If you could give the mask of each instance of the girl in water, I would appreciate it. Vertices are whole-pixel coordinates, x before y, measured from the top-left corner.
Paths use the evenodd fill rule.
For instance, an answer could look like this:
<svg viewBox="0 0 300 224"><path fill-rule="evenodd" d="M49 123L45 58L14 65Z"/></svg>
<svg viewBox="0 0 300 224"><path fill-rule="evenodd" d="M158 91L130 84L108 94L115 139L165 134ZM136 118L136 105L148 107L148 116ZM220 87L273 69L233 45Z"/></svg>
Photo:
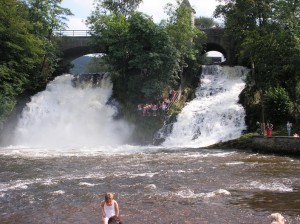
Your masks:
<svg viewBox="0 0 300 224"><path fill-rule="evenodd" d="M104 199L101 203L101 207L103 219L103 223L106 224L108 224L108 221L110 217L114 216L118 217L119 215L119 209L117 201L114 200L114 196L113 193L106 193L105 196L105 201Z"/></svg>

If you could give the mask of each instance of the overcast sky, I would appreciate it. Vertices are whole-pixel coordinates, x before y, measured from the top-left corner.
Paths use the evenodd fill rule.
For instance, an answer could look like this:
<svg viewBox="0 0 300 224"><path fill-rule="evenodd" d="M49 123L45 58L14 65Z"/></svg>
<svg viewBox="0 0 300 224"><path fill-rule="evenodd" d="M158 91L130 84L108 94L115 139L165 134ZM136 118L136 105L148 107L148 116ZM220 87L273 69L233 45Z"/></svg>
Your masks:
<svg viewBox="0 0 300 224"><path fill-rule="evenodd" d="M87 29L83 21L90 15L92 10L94 9L93 4L94 0L63 0L62 7L69 8L75 16L69 17L68 23L69 29L76 29L78 30L83 29ZM139 6L139 11L144 12L144 13L153 17L154 22L159 22L163 19L167 18L167 16L164 12L164 6L168 3L175 3L175 0L143 0L143 3ZM192 6L196 12L196 17L203 16L208 17L212 17L214 9L219 4L214 0L189 0Z"/></svg>

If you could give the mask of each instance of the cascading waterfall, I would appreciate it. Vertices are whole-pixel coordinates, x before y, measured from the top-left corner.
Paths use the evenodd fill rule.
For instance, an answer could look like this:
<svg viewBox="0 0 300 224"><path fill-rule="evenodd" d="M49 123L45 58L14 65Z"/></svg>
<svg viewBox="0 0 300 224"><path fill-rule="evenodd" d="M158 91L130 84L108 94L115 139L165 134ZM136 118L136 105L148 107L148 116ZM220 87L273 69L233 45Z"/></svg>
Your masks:
<svg viewBox="0 0 300 224"><path fill-rule="evenodd" d="M244 80L249 70L241 66L229 67L223 67L216 65L212 65L210 66L204 66L201 78L201 83L196 92L196 98L187 104L177 118L177 122L173 124L173 129L169 136L165 138L164 146L171 147L175 147L179 146L186 147L202 147L240 137L242 133L242 131L246 129L245 120L245 112L243 107L238 102L239 95L245 86Z"/></svg>
<svg viewBox="0 0 300 224"><path fill-rule="evenodd" d="M108 75L97 79L93 77L89 79L83 78L80 83L77 78L71 75L66 74L58 77L53 81L48 84L46 90L37 94L31 98L31 100L23 111L15 132L14 139L14 145L18 145L26 147L91 147L107 145L117 145L126 143L131 134L132 128L125 121L113 119L117 112L116 106L106 104L112 95L112 84Z"/></svg>

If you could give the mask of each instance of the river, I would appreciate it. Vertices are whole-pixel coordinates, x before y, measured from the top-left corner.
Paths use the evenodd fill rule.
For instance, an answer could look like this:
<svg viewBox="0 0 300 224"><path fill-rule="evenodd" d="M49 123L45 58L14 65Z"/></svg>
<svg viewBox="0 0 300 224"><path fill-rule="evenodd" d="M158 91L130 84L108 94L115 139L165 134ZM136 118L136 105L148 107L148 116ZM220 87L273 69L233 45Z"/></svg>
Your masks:
<svg viewBox="0 0 300 224"><path fill-rule="evenodd" d="M121 219L127 224L149 223L170 224L206 224L272 223L269 215L275 212L281 213L289 223L300 223L300 159L295 157L257 154L251 151L206 149L205 146L223 139L229 139L241 134L246 127L242 118L244 113L238 106L231 106L225 101L229 110L213 114L215 123L204 121L203 108L196 113L195 105L199 103L191 101L179 116L178 123L174 125L173 131L166 136L166 141L160 146L146 146L130 145L125 142L134 127L124 121L115 121L113 117L117 108L106 103L111 94L111 86L104 82L100 88L78 88L72 87L70 76L64 75L49 84L46 90L36 95L24 110L17 127L11 145L0 147L0 223L88 223L101 223L100 201L103 200L105 192L114 192L119 205ZM212 91L208 94L197 94L204 103L203 97L209 98L208 102L219 98ZM184 126L190 127L196 121L201 120L196 131L190 134ZM186 111L192 111L194 121L188 124L191 119L184 119ZM219 134L215 135L210 131L212 127ZM231 135L223 135L226 131L230 130ZM218 87L219 92L229 93ZM218 104L218 111L225 107ZM204 81L209 82L206 75Z"/></svg>

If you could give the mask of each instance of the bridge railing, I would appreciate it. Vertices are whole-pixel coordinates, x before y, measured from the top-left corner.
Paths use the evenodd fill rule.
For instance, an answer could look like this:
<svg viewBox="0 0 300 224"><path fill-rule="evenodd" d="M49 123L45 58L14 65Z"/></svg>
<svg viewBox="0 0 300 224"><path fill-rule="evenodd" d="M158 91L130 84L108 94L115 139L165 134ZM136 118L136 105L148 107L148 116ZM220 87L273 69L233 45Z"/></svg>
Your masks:
<svg viewBox="0 0 300 224"><path fill-rule="evenodd" d="M93 31L90 30L56 30L53 32L55 36L71 36L75 37L84 36L91 36L91 32Z"/></svg>
<svg viewBox="0 0 300 224"><path fill-rule="evenodd" d="M71 36L75 37L86 36L91 36L92 30L55 30L54 33L55 36ZM218 28L205 28L197 27L201 30L207 33L208 31L210 34L216 32L224 31L224 29L222 28L216 27Z"/></svg>

